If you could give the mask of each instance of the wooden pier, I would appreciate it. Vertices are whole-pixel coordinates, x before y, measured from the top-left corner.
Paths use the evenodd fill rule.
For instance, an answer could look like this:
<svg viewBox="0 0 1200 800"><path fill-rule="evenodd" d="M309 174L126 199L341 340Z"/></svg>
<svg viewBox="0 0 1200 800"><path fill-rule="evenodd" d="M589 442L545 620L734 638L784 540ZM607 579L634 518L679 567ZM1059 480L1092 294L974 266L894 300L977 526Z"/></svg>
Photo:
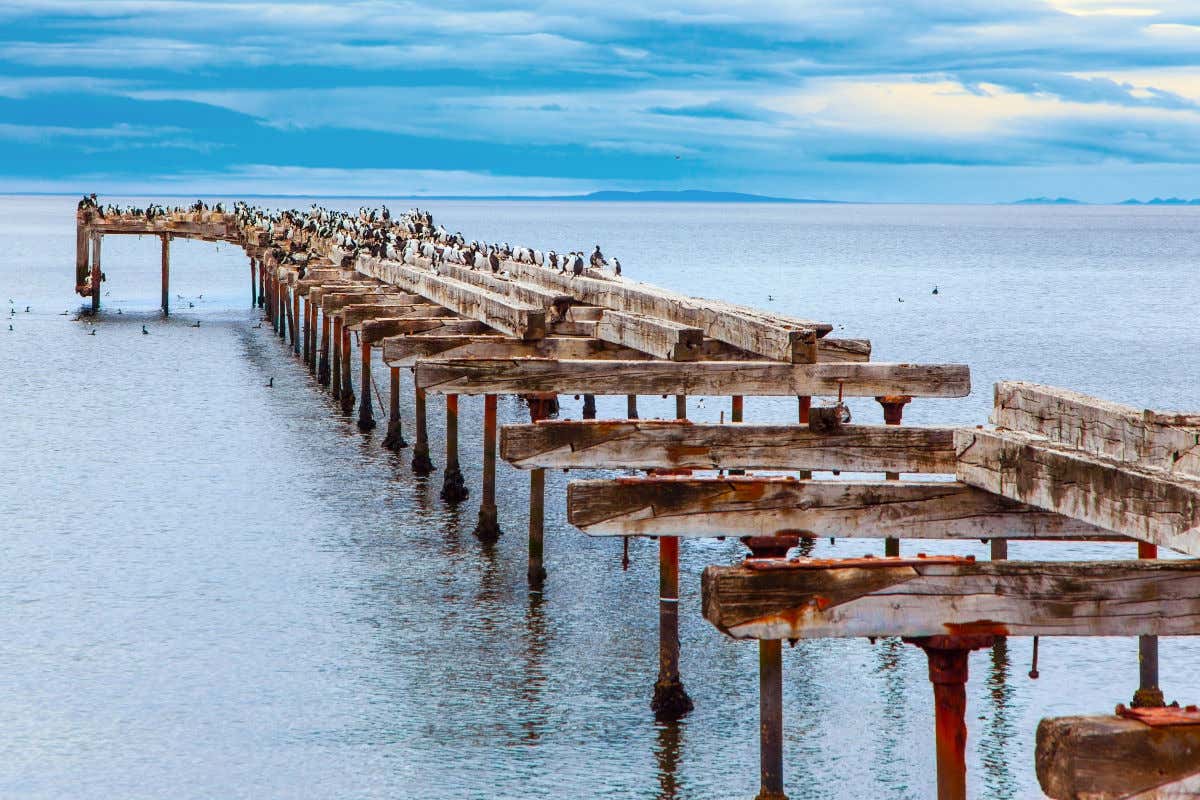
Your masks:
<svg viewBox="0 0 1200 800"><path fill-rule="evenodd" d="M703 577L703 614L723 634L759 642L761 799L784 797L781 641L823 637L902 637L927 653L934 692L939 799L966 798L966 654L1008 636L1138 636L1142 670L1133 705L1159 706L1156 636L1200 634L1200 566L1194 560L1156 560L1157 546L1200 556L1200 416L1138 410L1061 389L1016 382L997 384L992 428L902 427L903 409L913 399L962 397L972 390L966 365L871 362L869 340L831 338L832 324L692 297L628 279L574 256L552 264L550 253L467 242L417 210L398 217L365 208L354 214L319 209L270 213L252 207L118 210L84 200L77 214L76 289L100 311L103 235L157 235L162 241L162 313L169 314L170 240L181 237L242 246L250 263L250 301L346 417L368 434L386 417L381 444L394 451L410 446L401 425L401 368L414 371L412 470L426 476L442 461L442 500L453 505L469 499L458 448L459 395L484 395L482 477L476 534L485 541L501 536L495 482L497 457L529 473L528 579L535 592L545 579L545 469L611 469L625 474L570 483L566 499L569 522L592 536L657 537L659 549L659 666L650 706L660 720L678 719L693 708L683 682L678 636L680 539L740 536L751 552L743 564L709 566ZM1136 541L1138 559L1113 562L1007 562L1012 539ZM881 557L825 560L787 557L804 540L823 536L881 538ZM900 555L904 539L988 540L992 561ZM795 424L745 422L744 397L797 397ZM686 420L687 396L728 397L729 424L700 424ZM1079 760L1038 757L1043 786L1076 786ZM637 395L676 396L675 420L638 420ZM496 398L503 393L525 398L531 423L498 427ZM1111 759L1159 759L1139 736L1113 735ZM843 398L875 398L884 424L851 423ZM428 441L429 395L444 396L445 451ZM596 395L626 396L626 419L596 420ZM584 421L552 420L561 394L583 395ZM814 478L813 472L853 473L853 478ZM390 389L377 389L377 364Z"/></svg>

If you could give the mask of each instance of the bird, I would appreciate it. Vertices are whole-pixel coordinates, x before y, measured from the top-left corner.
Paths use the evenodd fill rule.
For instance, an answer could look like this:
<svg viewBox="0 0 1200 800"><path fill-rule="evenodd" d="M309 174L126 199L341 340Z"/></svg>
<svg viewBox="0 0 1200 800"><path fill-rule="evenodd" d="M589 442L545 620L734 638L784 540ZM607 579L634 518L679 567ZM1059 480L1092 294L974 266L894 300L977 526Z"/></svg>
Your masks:
<svg viewBox="0 0 1200 800"><path fill-rule="evenodd" d="M193 303L189 301L188 306L189 308L193 308L194 306L194 304Z"/></svg>
<svg viewBox="0 0 1200 800"><path fill-rule="evenodd" d="M939 290L936 284L932 290L931 294L935 295L939 295Z"/></svg>
<svg viewBox="0 0 1200 800"><path fill-rule="evenodd" d="M96 330L97 329L93 328L89 331L88 335L92 336L96 335Z"/></svg>
<svg viewBox="0 0 1200 800"><path fill-rule="evenodd" d="M902 303L905 301L901 298L898 298L898 302Z"/></svg>
<svg viewBox="0 0 1200 800"><path fill-rule="evenodd" d="M192 326L189 327L198 328L200 327L200 320L196 320Z"/></svg>
<svg viewBox="0 0 1200 800"><path fill-rule="evenodd" d="M64 311L59 314L64 316L66 315L69 315L69 310Z"/></svg>
<svg viewBox="0 0 1200 800"><path fill-rule="evenodd" d="M269 379L268 383L266 385L267 388L273 388L273 377L272 375Z"/></svg>
<svg viewBox="0 0 1200 800"><path fill-rule="evenodd" d="M14 330L12 324L9 324L8 329L11 333Z"/></svg>
<svg viewBox="0 0 1200 800"><path fill-rule="evenodd" d="M25 309L25 313L30 313L30 306L27 305Z"/></svg>
<svg viewBox="0 0 1200 800"><path fill-rule="evenodd" d="M260 329L263 327L263 323L259 321L259 323L251 327L254 329Z"/></svg>
<svg viewBox="0 0 1200 800"><path fill-rule="evenodd" d="M122 315L123 313L121 309L118 309L118 315Z"/></svg>
<svg viewBox="0 0 1200 800"><path fill-rule="evenodd" d="M768 302L773 302L774 300L774 296L769 294L767 300L768 298Z"/></svg>
<svg viewBox="0 0 1200 800"><path fill-rule="evenodd" d="M146 328L145 324L142 325L142 329L141 331L143 335L149 335L149 331Z"/></svg>

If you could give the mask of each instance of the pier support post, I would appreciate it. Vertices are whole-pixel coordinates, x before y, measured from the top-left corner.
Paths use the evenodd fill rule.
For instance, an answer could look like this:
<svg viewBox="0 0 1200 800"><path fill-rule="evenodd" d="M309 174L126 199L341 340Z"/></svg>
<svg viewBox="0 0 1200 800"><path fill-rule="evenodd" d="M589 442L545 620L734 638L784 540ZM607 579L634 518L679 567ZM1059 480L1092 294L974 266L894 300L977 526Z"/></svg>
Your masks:
<svg viewBox="0 0 1200 800"><path fill-rule="evenodd" d="M76 255L76 287L81 286L87 281L90 267L89 260L90 252L90 244L92 236L89 226L85 222L83 216L77 216Z"/></svg>
<svg viewBox="0 0 1200 800"><path fill-rule="evenodd" d="M328 314L321 312L320 343L320 351L317 374L318 383L322 386L329 387L331 382L330 350L331 346L331 322Z"/></svg>
<svg viewBox="0 0 1200 800"><path fill-rule="evenodd" d="M169 244L170 238L168 234L163 234L160 236L161 244L161 309L164 317L169 316L169 283L170 263Z"/></svg>
<svg viewBox="0 0 1200 800"><path fill-rule="evenodd" d="M545 469L539 468L530 470L530 486L528 536L528 559L527 578L531 587L538 588L543 584L547 574L544 565L544 513ZM535 423L549 417L557 403L557 396L553 394L530 394L525 396L528 403L531 421Z"/></svg>
<svg viewBox="0 0 1200 800"><path fill-rule="evenodd" d="M1138 637L1139 667L1139 687L1136 691L1131 702L1132 707L1165 707L1164 696L1159 686L1159 659L1158 636L1142 635ZM1138 559L1157 559L1159 550L1156 545L1138 541Z"/></svg>
<svg viewBox="0 0 1200 800"><path fill-rule="evenodd" d="M351 332L345 327L344 322L341 326L341 369L342 385L339 399L341 410L346 416L353 413L356 399L354 395L352 383L351 354Z"/></svg>
<svg viewBox="0 0 1200 800"><path fill-rule="evenodd" d="M1008 560L1008 540L1001 538L994 538L989 541L990 551L990 557L992 561L1004 560Z"/></svg>
<svg viewBox="0 0 1200 800"><path fill-rule="evenodd" d="M266 279L266 314L272 323L273 332L278 333L277 304L275 300L276 289L274 279L269 270Z"/></svg>
<svg viewBox="0 0 1200 800"><path fill-rule="evenodd" d="M675 395L675 419L686 419L686 395Z"/></svg>
<svg viewBox="0 0 1200 800"><path fill-rule="evenodd" d="M288 318L290 311L290 305L288 301L287 286L281 279L276 281L278 300L279 336L286 345L288 330Z"/></svg>
<svg viewBox="0 0 1200 800"><path fill-rule="evenodd" d="M446 423L445 429L446 445L446 463L443 480L443 485L440 495L444 501L454 504L467 498L468 492L459 464L458 453L458 394L445 394Z"/></svg>
<svg viewBox="0 0 1200 800"><path fill-rule="evenodd" d="M265 279L266 281L264 265L261 259L251 259L257 262L258 276L258 293L257 304L258 308L263 309L266 302Z"/></svg>
<svg viewBox="0 0 1200 800"><path fill-rule="evenodd" d="M730 423L740 423L744 421L744 398L740 395L733 395L731 398ZM731 469L728 474L735 475L741 475L745 474L745 470L741 469Z"/></svg>
<svg viewBox="0 0 1200 800"><path fill-rule="evenodd" d="M760 769L760 790L755 800L788 800L784 792L783 769L782 644L781 640L759 640Z"/></svg>
<svg viewBox="0 0 1200 800"><path fill-rule="evenodd" d="M582 418L586 420L595 419L597 414L595 396L594 394L583 394Z"/></svg>
<svg viewBox="0 0 1200 800"><path fill-rule="evenodd" d="M426 413L426 391L418 386L415 390L414 412L415 416L416 435L411 466L416 475L428 475L433 471L434 467L429 454Z"/></svg>
<svg viewBox="0 0 1200 800"><path fill-rule="evenodd" d="M290 307L291 342L294 355L300 356L301 352L301 331L299 327L300 321L300 297L297 289L294 285L290 291L291 302Z"/></svg>
<svg viewBox="0 0 1200 800"><path fill-rule="evenodd" d="M256 274L255 258L251 257L249 259L250 275L251 297L251 309L256 308L258 304L257 294L258 280Z"/></svg>
<svg viewBox="0 0 1200 800"><path fill-rule="evenodd" d="M91 248L91 309L94 314L100 310L101 285L102 281L101 256L102 233L93 233Z"/></svg>
<svg viewBox="0 0 1200 800"><path fill-rule="evenodd" d="M798 396L798 424L808 425L810 421L811 403L811 396ZM798 474L801 479L812 479L812 471L808 470L801 470Z"/></svg>
<svg viewBox="0 0 1200 800"><path fill-rule="evenodd" d="M310 297L306 297L304 302L303 323L302 360L306 367L312 370L312 343L314 330L313 311L313 306Z"/></svg>
<svg viewBox="0 0 1200 800"><path fill-rule="evenodd" d="M402 425L399 408L400 382L399 367L390 367L389 419L387 432L382 444L384 448L395 451L408 446L403 436Z"/></svg>
<svg viewBox="0 0 1200 800"><path fill-rule="evenodd" d="M495 497L497 414L497 396L493 394L484 395L483 460L481 501L475 535L485 541L495 541L501 533L498 523L498 515Z"/></svg>
<svg viewBox="0 0 1200 800"><path fill-rule="evenodd" d="M360 387L359 410L357 425L360 431L366 432L372 430L377 426L373 414L373 407L371 395L372 388L371 383L371 345L360 336L361 363L360 368Z"/></svg>
<svg viewBox="0 0 1200 800"><path fill-rule="evenodd" d="M332 354L330 392L335 401L340 399L342 384L342 317L334 316L332 326Z"/></svg>
<svg viewBox="0 0 1200 800"><path fill-rule="evenodd" d="M627 408L626 419L638 419L637 395L627 395Z"/></svg>
<svg viewBox="0 0 1200 800"><path fill-rule="evenodd" d="M967 800L967 790L965 752L967 739L965 686L968 679L968 655L973 650L994 645L995 637L990 635L966 635L962 636L937 636L905 638L905 642L921 648L927 655L930 680L934 689L937 778L937 800Z"/></svg>
<svg viewBox="0 0 1200 800"><path fill-rule="evenodd" d="M659 540L659 672L650 706L659 721L678 720L693 709L693 703L683 686L679 670L680 651L678 623L679 538L672 536L661 536Z"/></svg>
<svg viewBox="0 0 1200 800"><path fill-rule="evenodd" d="M904 406L911 401L911 397L903 395L885 396L874 398L882 405L885 425L897 426L902 424ZM885 541L885 556L894 557L900 555L900 543L898 539L887 537ZM885 476L887 480L899 480L899 473L887 472Z"/></svg>

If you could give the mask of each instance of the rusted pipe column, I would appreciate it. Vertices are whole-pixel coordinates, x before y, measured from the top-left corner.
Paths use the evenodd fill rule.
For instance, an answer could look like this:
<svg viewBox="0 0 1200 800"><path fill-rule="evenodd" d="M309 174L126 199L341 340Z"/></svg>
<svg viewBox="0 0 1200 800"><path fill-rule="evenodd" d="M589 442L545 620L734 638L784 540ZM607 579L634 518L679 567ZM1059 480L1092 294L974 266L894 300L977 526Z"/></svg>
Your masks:
<svg viewBox="0 0 1200 800"><path fill-rule="evenodd" d="M904 406L912 400L910 396L896 395L898 396L884 396L874 398L882 405L885 425L891 425L896 426L901 425ZM900 556L900 544L899 539L889 537L885 539L885 556ZM887 480L899 480L899 473L889 472L884 474Z"/></svg>
<svg viewBox="0 0 1200 800"><path fill-rule="evenodd" d="M342 321L340 316L334 316L332 324L332 351L330 392L335 401L340 399L342 384Z"/></svg>
<svg viewBox="0 0 1200 800"><path fill-rule="evenodd" d="M744 398L740 395L732 395L731 400L730 422L735 423L739 423L743 422L744 412ZM739 469L731 469L728 474L735 475L740 475L745 474L745 470Z"/></svg>
<svg viewBox="0 0 1200 800"><path fill-rule="evenodd" d="M257 298L257 288L258 286L256 273L255 260L252 256L249 259L250 272L251 298L251 305L252 309L257 307L258 303Z"/></svg>
<svg viewBox="0 0 1200 800"><path fill-rule="evenodd" d="M498 515L495 498L497 415L497 395L489 394L484 396L483 460L482 495L475 535L486 541L493 541L498 538L501 532L498 525Z"/></svg>
<svg viewBox="0 0 1200 800"><path fill-rule="evenodd" d="M272 323L273 332L278 332L277 305L275 301L275 280L269 269L266 278L266 300L265 309L267 317Z"/></svg>
<svg viewBox="0 0 1200 800"><path fill-rule="evenodd" d="M1165 703L1164 696L1159 686L1159 652L1157 636L1142 635L1138 637L1139 663L1139 686L1131 702L1132 707L1163 707ZM1138 541L1138 559L1158 559L1158 549L1156 545Z"/></svg>
<svg viewBox="0 0 1200 800"><path fill-rule="evenodd" d="M755 800L787 800L784 790L783 773L783 729L782 686L782 642L778 640L759 640L760 733L760 790Z"/></svg>
<svg viewBox="0 0 1200 800"><path fill-rule="evenodd" d="M347 415L353 414L355 404L355 398L353 390L353 385L351 363L352 346L351 339L351 332L346 327L343 320L341 346L342 385L339 399L342 412Z"/></svg>
<svg viewBox="0 0 1200 800"><path fill-rule="evenodd" d="M990 551L990 557L992 561L1004 560L1008 560L1008 540L1001 538L994 538L989 541Z"/></svg>
<svg viewBox="0 0 1200 800"><path fill-rule="evenodd" d="M433 471L434 467L429 454L426 415L426 394L423 388L417 387L415 391L414 411L416 420L416 437L411 465L415 475L428 475Z"/></svg>
<svg viewBox="0 0 1200 800"><path fill-rule="evenodd" d="M676 409L675 414L675 419L686 419L686 395L675 395L675 405Z"/></svg>
<svg viewBox="0 0 1200 800"><path fill-rule="evenodd" d="M90 245L92 237L88 223L91 218L91 211L81 211L77 215L76 260L76 286L82 286L88 280L90 265Z"/></svg>
<svg viewBox="0 0 1200 800"><path fill-rule="evenodd" d="M383 448L396 451L407 446L402 433L402 424L399 409L400 384L399 367L390 367L389 419L387 433L382 443Z"/></svg>
<svg viewBox="0 0 1200 800"><path fill-rule="evenodd" d="M970 651L993 646L996 637L989 635L906 637L905 642L920 647L927 655L930 680L933 684L934 692L938 800L967 800L967 791L965 752L967 738L965 685L968 679L968 658Z"/></svg>
<svg viewBox="0 0 1200 800"><path fill-rule="evenodd" d="M314 374L317 370L317 356L319 336L319 309L317 304L312 301L310 294L307 303L310 320L309 325L311 330L309 338L310 339L309 362L309 370Z"/></svg>
<svg viewBox="0 0 1200 800"><path fill-rule="evenodd" d="M320 351L317 374L318 384L329 388L331 381L331 365L330 361L331 337L331 321L329 315L321 312L321 336Z"/></svg>
<svg viewBox="0 0 1200 800"><path fill-rule="evenodd" d="M544 566L544 511L545 469L530 470L530 487L528 537L528 561L527 576L529 584L536 588L541 586L547 576ZM557 403L557 396L553 394L531 394L526 396L529 408L531 421L535 423L550 416L552 410Z"/></svg>
<svg viewBox="0 0 1200 800"><path fill-rule="evenodd" d="M588 420L595 419L597 414L595 398L595 394L583 394L582 418Z"/></svg>
<svg viewBox="0 0 1200 800"><path fill-rule="evenodd" d="M299 327L300 317L300 298L297 287L293 286L290 291L291 300L290 317L289 321L291 326L291 342L294 355L299 356L301 353L301 339Z"/></svg>
<svg viewBox="0 0 1200 800"><path fill-rule="evenodd" d="M307 295L304 300L303 321L302 360L307 368L312 369L311 364L312 344L314 329L314 323L312 317L313 305L311 301L311 295Z"/></svg>
<svg viewBox="0 0 1200 800"><path fill-rule="evenodd" d="M446 439L446 464L441 495L442 499L449 503L457 503L467 498L468 492L460 468L458 456L458 394L445 394L446 423L445 429Z"/></svg>
<svg viewBox="0 0 1200 800"><path fill-rule="evenodd" d="M261 259L256 259L257 266L258 272L258 295L257 304L260 309L264 308L266 300L265 293L265 272L264 265Z"/></svg>
<svg viewBox="0 0 1200 800"><path fill-rule="evenodd" d="M100 269L100 244L104 239L103 234L92 234L91 239L91 309L92 313L100 312L100 286L102 273Z"/></svg>
<svg viewBox="0 0 1200 800"><path fill-rule="evenodd" d="M626 419L638 419L637 395L627 395L627 410Z"/></svg>
<svg viewBox="0 0 1200 800"><path fill-rule="evenodd" d="M285 343L287 339L288 317L290 309L287 293L287 284L282 280L277 279L276 283L277 287L278 300L279 336Z"/></svg>
<svg viewBox="0 0 1200 800"><path fill-rule="evenodd" d="M161 309L164 317L169 315L169 237L166 233L160 236L161 244Z"/></svg>
<svg viewBox="0 0 1200 800"><path fill-rule="evenodd" d="M811 396L798 396L798 422L805 425L809 424L811 407ZM802 479L812 479L812 472L809 470L800 470L798 476Z"/></svg>
<svg viewBox="0 0 1200 800"><path fill-rule="evenodd" d="M679 540L674 536L661 536L659 540L660 583L659 588L659 670L651 703L656 719L663 721L678 720L693 709L693 704L682 683L679 667L680 651L678 624Z"/></svg>
<svg viewBox="0 0 1200 800"><path fill-rule="evenodd" d="M365 341L360 333L359 339L361 352L359 413L357 424L359 430L364 432L372 430L377 426L373 414L373 407L371 395L371 345Z"/></svg>

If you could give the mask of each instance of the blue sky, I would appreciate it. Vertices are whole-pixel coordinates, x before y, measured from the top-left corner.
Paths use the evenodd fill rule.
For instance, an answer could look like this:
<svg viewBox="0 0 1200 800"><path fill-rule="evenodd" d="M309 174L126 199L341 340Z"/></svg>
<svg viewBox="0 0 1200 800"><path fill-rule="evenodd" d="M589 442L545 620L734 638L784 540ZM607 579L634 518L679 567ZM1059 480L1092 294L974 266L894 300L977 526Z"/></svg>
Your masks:
<svg viewBox="0 0 1200 800"><path fill-rule="evenodd" d="M1200 0L674 0L566 0L562 2L228 2L220 0L7 0L0 8L0 191L405 194L541 194L613 189L697 188L850 200L993 201L1036 195L1067 195L1097 201L1160 195L1200 196Z"/></svg>

